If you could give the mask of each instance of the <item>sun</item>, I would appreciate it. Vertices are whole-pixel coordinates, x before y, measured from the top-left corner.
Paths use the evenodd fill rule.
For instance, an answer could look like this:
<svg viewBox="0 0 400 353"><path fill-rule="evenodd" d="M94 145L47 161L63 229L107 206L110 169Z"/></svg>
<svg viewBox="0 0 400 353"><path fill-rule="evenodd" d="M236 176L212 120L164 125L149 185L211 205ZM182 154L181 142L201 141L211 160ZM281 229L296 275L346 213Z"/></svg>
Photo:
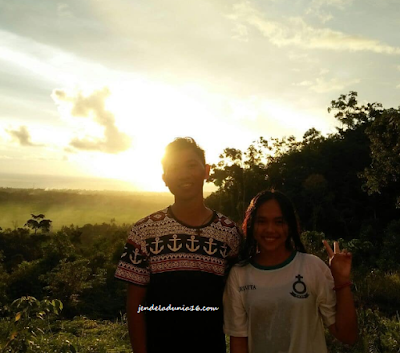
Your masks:
<svg viewBox="0 0 400 353"><path fill-rule="evenodd" d="M147 145L141 145L137 150L131 149L122 153L115 155L100 153L91 153L84 156L80 153L77 162L85 173L96 177L119 180L127 182L131 185L131 190L136 191L168 192L168 190L162 179L162 172L161 161L163 150L159 151L154 145L149 144Z"/></svg>
<svg viewBox="0 0 400 353"><path fill-rule="evenodd" d="M107 98L106 107L114 116L116 128L131 138L132 144L128 150L117 154L109 154L98 152L88 152L80 160L81 166L90 174L102 177L128 181L132 184L132 188L145 191L167 192L168 190L162 180L162 172L161 161L166 145L178 137L192 137L206 152L206 159L209 164L218 163L218 156L226 146L223 138L229 137L239 141L244 139L245 132L238 127L234 127L223 119L218 110L213 109L213 103L206 94L192 87L180 87L146 81L142 80L110 85L111 95ZM209 190L209 183L205 186Z"/></svg>

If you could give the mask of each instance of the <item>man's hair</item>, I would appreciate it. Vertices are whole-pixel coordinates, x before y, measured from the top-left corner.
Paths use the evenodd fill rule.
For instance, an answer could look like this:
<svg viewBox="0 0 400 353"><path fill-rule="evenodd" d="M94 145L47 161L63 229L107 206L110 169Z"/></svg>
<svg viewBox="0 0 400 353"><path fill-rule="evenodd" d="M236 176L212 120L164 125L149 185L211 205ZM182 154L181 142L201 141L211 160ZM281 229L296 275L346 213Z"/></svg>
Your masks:
<svg viewBox="0 0 400 353"><path fill-rule="evenodd" d="M204 166L205 164L205 153L203 149L199 146L193 138L189 137L181 137L177 138L166 146L164 155L161 161L164 171L166 166L166 165L170 160L174 158L175 153L187 149L192 150L200 159Z"/></svg>

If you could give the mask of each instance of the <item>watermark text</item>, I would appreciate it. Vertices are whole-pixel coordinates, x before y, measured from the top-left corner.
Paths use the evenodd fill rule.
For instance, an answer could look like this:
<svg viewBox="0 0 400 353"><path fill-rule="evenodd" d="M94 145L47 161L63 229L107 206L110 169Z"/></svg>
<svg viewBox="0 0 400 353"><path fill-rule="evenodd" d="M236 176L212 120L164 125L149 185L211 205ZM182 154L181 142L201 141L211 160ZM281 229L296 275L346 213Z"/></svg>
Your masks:
<svg viewBox="0 0 400 353"><path fill-rule="evenodd" d="M218 311L220 307L210 307L195 305L188 306L184 305L180 306L172 306L170 303L168 306L156 305L152 304L151 306L145 306L139 305L138 308L137 313L148 311Z"/></svg>

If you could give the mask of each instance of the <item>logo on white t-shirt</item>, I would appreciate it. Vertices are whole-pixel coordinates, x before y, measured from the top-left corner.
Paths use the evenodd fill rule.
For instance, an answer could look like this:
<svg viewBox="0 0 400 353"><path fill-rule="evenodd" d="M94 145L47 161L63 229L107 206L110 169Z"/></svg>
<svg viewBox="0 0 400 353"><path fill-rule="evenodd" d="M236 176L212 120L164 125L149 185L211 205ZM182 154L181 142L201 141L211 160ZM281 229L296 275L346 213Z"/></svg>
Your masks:
<svg viewBox="0 0 400 353"><path fill-rule="evenodd" d="M242 286L239 287L239 292L245 291L248 290L255 290L256 288L256 286L251 284L250 285L246 285Z"/></svg>
<svg viewBox="0 0 400 353"><path fill-rule="evenodd" d="M294 278L298 279L293 283L292 290L293 288L293 291L289 293L294 297L301 299L304 299L308 297L309 295L307 292L307 288L305 283L302 280L303 278L304 277L299 274Z"/></svg>

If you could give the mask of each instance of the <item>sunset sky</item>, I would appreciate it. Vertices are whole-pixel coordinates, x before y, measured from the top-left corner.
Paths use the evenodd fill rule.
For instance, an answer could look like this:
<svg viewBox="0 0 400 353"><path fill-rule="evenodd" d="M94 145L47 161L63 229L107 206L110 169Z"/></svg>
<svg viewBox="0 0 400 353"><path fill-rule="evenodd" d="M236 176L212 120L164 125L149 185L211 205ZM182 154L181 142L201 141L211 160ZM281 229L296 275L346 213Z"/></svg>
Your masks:
<svg viewBox="0 0 400 353"><path fill-rule="evenodd" d="M193 136L206 151L209 162L218 162L218 156L226 147L247 148L251 142L262 136L266 138L294 135L299 139L312 126L324 134L335 131L336 121L327 111L330 101L349 91L358 91L360 103L381 102L386 109L400 105L400 0L262 0L258 1L204 0L82 0L76 1L34 0L0 0L0 173L11 173L98 177L120 179L130 183L137 190L167 191L162 181L160 160L166 144L179 136Z"/></svg>

